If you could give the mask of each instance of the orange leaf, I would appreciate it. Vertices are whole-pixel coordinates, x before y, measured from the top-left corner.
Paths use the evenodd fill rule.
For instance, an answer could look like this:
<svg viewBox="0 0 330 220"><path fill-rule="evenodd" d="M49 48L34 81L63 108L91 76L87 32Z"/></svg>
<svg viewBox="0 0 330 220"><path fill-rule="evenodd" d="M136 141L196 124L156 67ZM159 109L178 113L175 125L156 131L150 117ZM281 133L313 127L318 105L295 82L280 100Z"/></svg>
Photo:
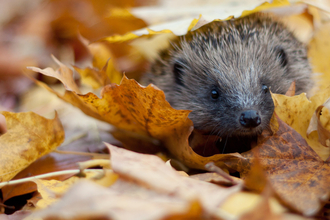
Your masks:
<svg viewBox="0 0 330 220"><path fill-rule="evenodd" d="M220 154L209 157L203 157L194 152L189 145L188 139L193 129L193 122L188 118L189 110L174 110L165 99L164 92L151 85L147 87L142 87L134 80L129 80L124 76L119 86L115 84L105 86L101 93L102 98L98 98L95 94L91 93L80 95L72 91L66 90L65 94L61 95L50 88L45 84L33 79L38 84L56 95L65 101L70 103L79 108L86 114L97 119L110 123L116 127L129 133L130 137L141 139L153 138L158 140L177 158L191 168L204 169L204 165L213 160L217 166L223 166L223 161L227 158L240 157L238 153L232 154ZM125 143L131 139L126 136L119 140ZM150 152L160 151L158 147L154 146L155 150ZM139 146L142 150L144 145ZM136 149L136 146L129 149ZM139 151L145 152L144 150Z"/></svg>

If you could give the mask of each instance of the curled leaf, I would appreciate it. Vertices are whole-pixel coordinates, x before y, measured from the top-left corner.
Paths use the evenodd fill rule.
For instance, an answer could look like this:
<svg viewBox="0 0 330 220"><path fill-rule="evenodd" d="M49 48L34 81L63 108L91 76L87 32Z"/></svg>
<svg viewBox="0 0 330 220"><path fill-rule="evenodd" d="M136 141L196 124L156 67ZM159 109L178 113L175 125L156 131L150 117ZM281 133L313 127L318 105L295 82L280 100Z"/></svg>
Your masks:
<svg viewBox="0 0 330 220"><path fill-rule="evenodd" d="M317 108L314 113L311 119L309 126L307 130L307 135L316 130L317 130L318 134L319 142L324 146L329 147L330 145L329 140L330 142L330 131L327 130L324 126L320 119L322 111L322 110L325 106L329 111L330 109L330 99L328 99L325 103ZM327 119L327 125L328 123L330 118L328 116Z"/></svg>

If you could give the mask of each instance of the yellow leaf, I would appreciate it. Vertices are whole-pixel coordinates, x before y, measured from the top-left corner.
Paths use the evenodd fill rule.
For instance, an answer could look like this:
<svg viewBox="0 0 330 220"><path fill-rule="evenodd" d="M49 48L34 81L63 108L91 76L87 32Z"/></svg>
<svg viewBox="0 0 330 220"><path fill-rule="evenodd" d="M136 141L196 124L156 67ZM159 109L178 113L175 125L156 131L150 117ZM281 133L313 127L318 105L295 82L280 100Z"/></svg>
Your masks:
<svg viewBox="0 0 330 220"><path fill-rule="evenodd" d="M97 89L105 85L106 85L106 80L108 80L104 77L105 75L106 74L102 74L101 71L98 70L93 68L88 67L84 69L79 68L75 66L74 65L74 69L80 74L82 84L84 84L90 86L94 89Z"/></svg>
<svg viewBox="0 0 330 220"><path fill-rule="evenodd" d="M319 156L325 161L329 156L329 149L320 144L316 133L313 133L307 137L306 132L313 114L317 107L323 104L330 96L330 87L327 88L323 90L316 94L308 100L305 94L301 94L297 96L290 97L278 94L273 94L275 105L275 111L278 116L286 123L297 131L308 143Z"/></svg>
<svg viewBox="0 0 330 220"><path fill-rule="evenodd" d="M126 33L128 34L120 35L115 35L108 37L107 37L103 39L111 43L122 42L132 40L138 38L139 36L133 33Z"/></svg>
<svg viewBox="0 0 330 220"><path fill-rule="evenodd" d="M106 45L102 43L97 42L89 45L86 45L90 51L93 56L93 62L92 60L93 67L98 69L101 70L108 61L108 60L112 58L113 56L110 50ZM109 63L112 64L109 66L113 66L113 64Z"/></svg>
<svg viewBox="0 0 330 220"><path fill-rule="evenodd" d="M254 193L248 192L237 192L229 197L223 204L220 209L229 213L233 216L237 216L237 217L251 210L262 200L262 196ZM286 210L275 198L271 198L269 202L270 202L270 207L273 212L278 213L282 213L286 211Z"/></svg>
<svg viewBox="0 0 330 220"><path fill-rule="evenodd" d="M81 178L74 176L64 181L50 180L45 180L37 179L33 181L37 184L38 190L42 197L42 199L38 201L37 206L38 209L43 209L57 201L62 195L66 193L69 188L75 183L81 180ZM113 184L119 176L111 171L113 170L105 169L103 170L94 170L94 172L86 172L86 177L84 178L91 180L99 185L107 187Z"/></svg>
<svg viewBox="0 0 330 220"><path fill-rule="evenodd" d="M265 2L259 6L252 10L247 10L243 11L241 17L243 17L254 13L257 12L268 9L278 7L286 6L290 5L289 1L287 0L275 0L271 2L273 3Z"/></svg>
<svg viewBox="0 0 330 220"><path fill-rule="evenodd" d="M64 133L62 125L56 114L54 119L47 119L32 112L22 113L0 112L5 116L7 125L8 131L0 137L1 154L0 155L0 181L7 181L14 177L18 173L37 159L52 151L62 143L64 139Z"/></svg>

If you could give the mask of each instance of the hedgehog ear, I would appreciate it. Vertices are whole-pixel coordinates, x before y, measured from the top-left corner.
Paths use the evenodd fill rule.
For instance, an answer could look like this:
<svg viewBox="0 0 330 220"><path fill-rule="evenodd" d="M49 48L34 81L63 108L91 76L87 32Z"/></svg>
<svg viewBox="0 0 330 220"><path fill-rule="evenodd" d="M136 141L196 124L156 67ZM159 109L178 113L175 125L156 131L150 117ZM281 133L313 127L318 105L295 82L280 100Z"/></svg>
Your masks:
<svg viewBox="0 0 330 220"><path fill-rule="evenodd" d="M174 62L173 68L173 72L175 80L176 83L180 85L184 86L183 79L182 80L183 69L184 69L182 65L180 63L176 62L175 64Z"/></svg>
<svg viewBox="0 0 330 220"><path fill-rule="evenodd" d="M283 67L287 66L288 62L287 54L286 53L282 47L278 46L277 45L274 49L277 56L277 59L279 59L282 67Z"/></svg>

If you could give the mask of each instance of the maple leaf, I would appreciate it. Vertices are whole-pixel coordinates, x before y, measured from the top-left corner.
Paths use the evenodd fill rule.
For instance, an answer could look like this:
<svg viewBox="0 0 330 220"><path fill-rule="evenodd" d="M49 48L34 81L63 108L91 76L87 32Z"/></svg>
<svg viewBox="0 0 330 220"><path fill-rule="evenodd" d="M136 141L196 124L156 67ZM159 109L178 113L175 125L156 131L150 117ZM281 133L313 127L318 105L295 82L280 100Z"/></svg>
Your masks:
<svg viewBox="0 0 330 220"><path fill-rule="evenodd" d="M126 131L126 136L116 135L116 138L125 143L138 139L143 140L150 138L150 137L160 141L173 155L188 166L193 168L204 169L204 165L213 160L219 166L223 166L223 159L234 157L239 157L239 154L220 154L209 157L203 157L194 152L189 145L188 139L193 129L192 121L188 118L189 110L174 110L165 99L164 92L151 85L147 87L142 87L134 80L129 80L124 76L120 85L111 84L104 87L101 93L102 98L97 97L94 93L88 93L84 95L68 90L62 95L53 90L45 84L39 81L33 79L36 83L45 88L67 102L79 108L86 114L97 119L107 122L122 130ZM163 149L159 146L153 144L153 148L144 148L144 144L137 146L130 144L125 146L140 152L149 152L154 153ZM32 68L35 70L42 73L42 71Z"/></svg>

